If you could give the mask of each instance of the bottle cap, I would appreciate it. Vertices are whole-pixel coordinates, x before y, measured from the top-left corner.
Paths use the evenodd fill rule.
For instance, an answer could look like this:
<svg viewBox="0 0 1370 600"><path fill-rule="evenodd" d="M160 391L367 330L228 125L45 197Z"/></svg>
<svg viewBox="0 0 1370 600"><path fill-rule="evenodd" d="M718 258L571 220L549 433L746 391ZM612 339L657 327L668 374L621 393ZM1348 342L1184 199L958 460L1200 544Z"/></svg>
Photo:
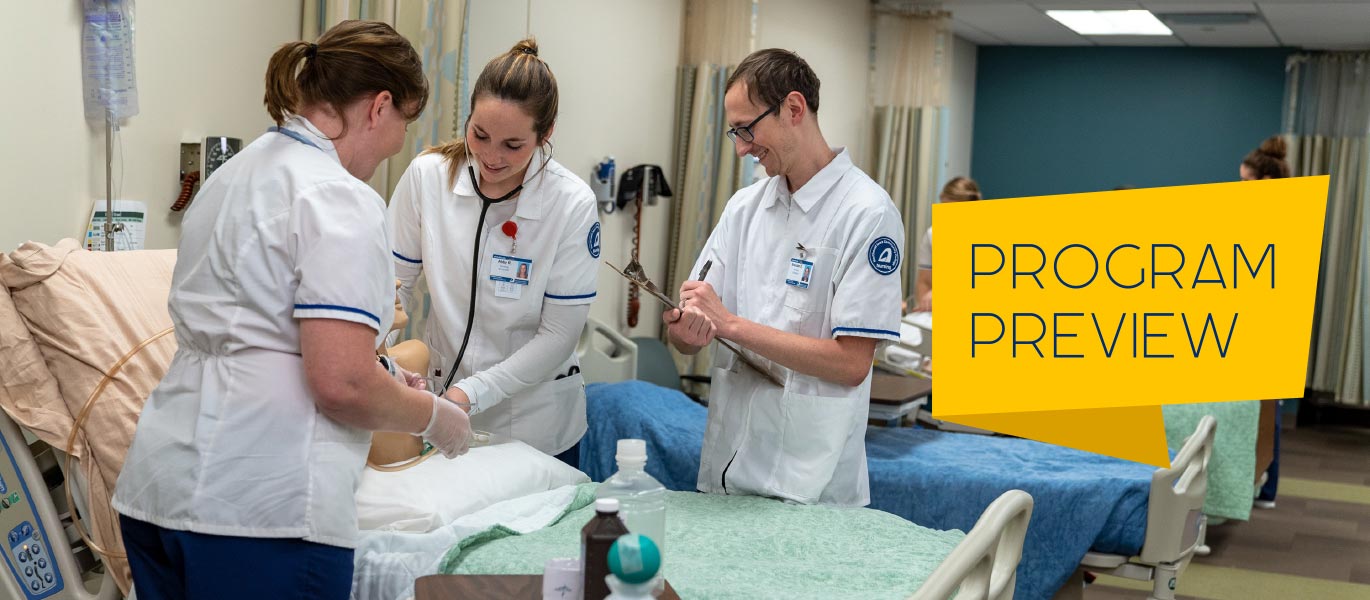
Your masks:
<svg viewBox="0 0 1370 600"><path fill-rule="evenodd" d="M619 537L610 548L608 555L608 562L611 573L625 583L640 584L648 581L655 577L661 566L661 553L656 544L646 536L631 533Z"/></svg>
<svg viewBox="0 0 1370 600"><path fill-rule="evenodd" d="M617 513L620 508L620 503L618 499L613 498L596 499L595 508L598 513Z"/></svg>
<svg viewBox="0 0 1370 600"><path fill-rule="evenodd" d="M645 441L640 439L620 439L617 443L617 452L615 457L616 461L621 463L625 461L646 463L647 459Z"/></svg>

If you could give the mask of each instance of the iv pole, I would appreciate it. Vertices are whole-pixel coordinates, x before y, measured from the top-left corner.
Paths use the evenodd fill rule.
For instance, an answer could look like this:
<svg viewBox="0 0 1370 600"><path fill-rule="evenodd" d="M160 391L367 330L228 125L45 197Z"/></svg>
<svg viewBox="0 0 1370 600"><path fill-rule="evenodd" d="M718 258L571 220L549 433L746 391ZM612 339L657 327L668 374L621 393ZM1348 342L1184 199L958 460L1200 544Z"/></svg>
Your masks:
<svg viewBox="0 0 1370 600"><path fill-rule="evenodd" d="M114 234L117 229L113 221L113 191L112 168L112 138L113 126L112 117L107 111L105 120L106 162L106 201L105 222L103 226L105 251L114 251Z"/></svg>

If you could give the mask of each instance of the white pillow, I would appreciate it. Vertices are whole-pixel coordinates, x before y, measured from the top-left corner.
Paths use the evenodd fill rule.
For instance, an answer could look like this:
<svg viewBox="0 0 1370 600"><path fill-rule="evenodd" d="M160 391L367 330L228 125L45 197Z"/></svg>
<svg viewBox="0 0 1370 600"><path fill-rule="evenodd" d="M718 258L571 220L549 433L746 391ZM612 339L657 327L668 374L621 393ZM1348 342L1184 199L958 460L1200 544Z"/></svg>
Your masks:
<svg viewBox="0 0 1370 600"><path fill-rule="evenodd" d="M382 472L365 468L356 496L359 529L428 532L498 502L589 481L587 475L521 442L513 442L473 448L465 455L452 459L435 456L412 468L397 472Z"/></svg>

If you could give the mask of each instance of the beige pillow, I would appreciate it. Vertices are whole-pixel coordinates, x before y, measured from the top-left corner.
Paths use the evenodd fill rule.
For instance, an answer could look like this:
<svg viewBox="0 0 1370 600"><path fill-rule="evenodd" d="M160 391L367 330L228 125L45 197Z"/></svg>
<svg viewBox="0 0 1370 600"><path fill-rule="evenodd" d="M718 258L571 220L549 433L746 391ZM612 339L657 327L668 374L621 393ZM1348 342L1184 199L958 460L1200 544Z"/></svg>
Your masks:
<svg viewBox="0 0 1370 600"><path fill-rule="evenodd" d="M52 398L37 397L33 400L46 402L42 409L32 408L10 411L18 420L54 447L65 448L73 419L109 368L138 344L171 326L167 303L176 254L173 250L111 252L82 251L74 240L63 240L53 247L32 241L0 259L0 276L60 392L60 405ZM176 349L174 335L167 335L147 347L124 366L98 400L72 453L81 461L81 469L87 480L91 513L86 523L98 545L122 550L115 512L108 506L144 401L160 381ZM130 582L126 561L113 561L113 572L120 588L126 593ZM66 418L53 417L45 411L59 414L65 410Z"/></svg>

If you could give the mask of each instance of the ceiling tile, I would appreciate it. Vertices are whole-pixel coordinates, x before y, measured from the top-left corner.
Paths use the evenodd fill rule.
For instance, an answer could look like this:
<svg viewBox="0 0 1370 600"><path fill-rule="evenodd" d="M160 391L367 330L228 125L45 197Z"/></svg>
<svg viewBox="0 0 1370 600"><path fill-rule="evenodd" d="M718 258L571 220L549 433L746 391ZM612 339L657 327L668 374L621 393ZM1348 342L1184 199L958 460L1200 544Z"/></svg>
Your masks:
<svg viewBox="0 0 1370 600"><path fill-rule="evenodd" d="M1353 4L1329 3L1316 4L1297 2L1286 2L1282 3L1264 2L1259 4L1267 21L1279 40L1286 45L1310 48L1370 48L1370 2Z"/></svg>
<svg viewBox="0 0 1370 600"><path fill-rule="evenodd" d="M953 20L953 34L975 43L979 45L1007 45L1004 41L976 28L958 20Z"/></svg>
<svg viewBox="0 0 1370 600"><path fill-rule="evenodd" d="M953 11L953 18L1013 45L1090 45L1090 42L1048 17L1043 12L1026 5L967 5Z"/></svg>
<svg viewBox="0 0 1370 600"><path fill-rule="evenodd" d="M1256 21L1251 23L1213 26L1184 26L1170 25L1177 38L1191 46L1224 47L1273 47L1281 45L1264 22Z"/></svg>
<svg viewBox="0 0 1370 600"><path fill-rule="evenodd" d="M1140 0L1142 6L1154 13L1253 13L1257 12L1255 4L1249 0L1233 0L1223 1L1205 0L1201 2L1191 2L1184 0Z"/></svg>

